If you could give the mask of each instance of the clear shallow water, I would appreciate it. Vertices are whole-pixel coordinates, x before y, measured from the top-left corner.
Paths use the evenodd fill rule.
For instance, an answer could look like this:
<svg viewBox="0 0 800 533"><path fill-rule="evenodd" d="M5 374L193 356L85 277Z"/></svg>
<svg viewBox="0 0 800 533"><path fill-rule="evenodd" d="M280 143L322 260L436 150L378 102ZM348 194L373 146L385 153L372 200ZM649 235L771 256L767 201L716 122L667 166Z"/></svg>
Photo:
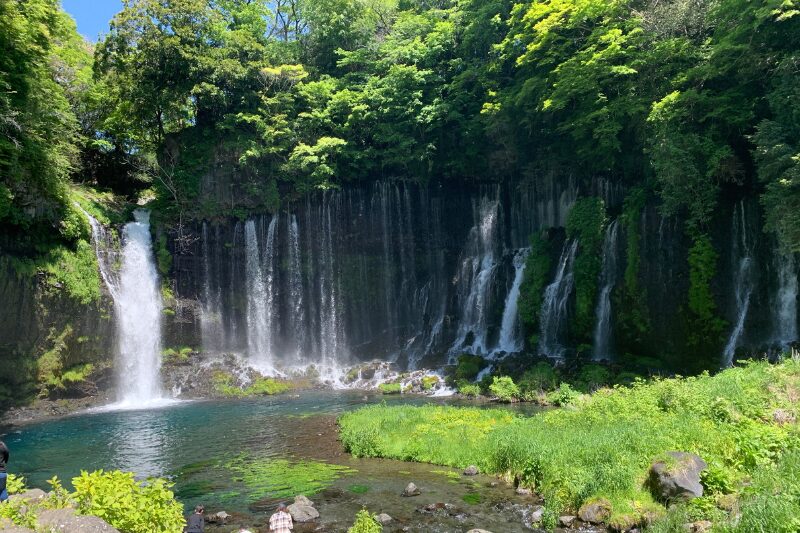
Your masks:
<svg viewBox="0 0 800 533"><path fill-rule="evenodd" d="M491 485L492 478L465 478L446 468L384 460L358 460L344 453L336 437L335 415L371 403L460 403L456 400L376 395L353 391L308 391L299 395L239 401L186 402L150 410L83 413L57 420L41 422L18 428L3 438L12 450L11 471L26 477L30 486L47 487L46 480L55 475L67 481L83 470L116 469L135 472L138 477L161 476L173 478L177 497L188 507L202 501L211 512L222 509L234 515L237 523L261 526L278 499L289 499L283 493L294 493L290 475L282 472L280 465L332 464L347 468L319 486L326 486L313 497L322 515L320 522L332 531L346 530L347 523L363 505L375 512L387 512L411 531L467 531L468 525L509 532L526 530L522 516L530 502L516 496L508 484ZM279 466L260 478L258 487L240 478L254 464ZM454 504L458 509L432 515L418 512L416 508L439 501ZM423 490L423 496L403 499L398 495L410 480ZM480 503L468 504L462 499L467 493L480 493ZM236 471L235 464L245 467Z"/></svg>

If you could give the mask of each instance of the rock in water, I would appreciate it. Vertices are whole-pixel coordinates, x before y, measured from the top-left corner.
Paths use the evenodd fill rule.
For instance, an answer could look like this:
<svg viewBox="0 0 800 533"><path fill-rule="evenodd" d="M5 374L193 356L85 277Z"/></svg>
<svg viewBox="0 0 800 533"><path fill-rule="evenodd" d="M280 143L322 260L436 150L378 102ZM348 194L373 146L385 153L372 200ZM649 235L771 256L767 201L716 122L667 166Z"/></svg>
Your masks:
<svg viewBox="0 0 800 533"><path fill-rule="evenodd" d="M296 504L305 505L313 507L315 505L314 502L304 495L299 495L295 497L294 502Z"/></svg>
<svg viewBox="0 0 800 533"><path fill-rule="evenodd" d="M383 525L387 524L393 520L391 516L385 513L380 513L376 518L379 523Z"/></svg>
<svg viewBox="0 0 800 533"><path fill-rule="evenodd" d="M119 531L98 517L92 516L79 516L75 514L75 510L71 508L46 510L39 513L37 520L37 525L38 529L46 531L57 531L60 533L120 533Z"/></svg>
<svg viewBox="0 0 800 533"><path fill-rule="evenodd" d="M579 509L578 516L583 522L594 524L600 524L605 522L611 515L611 504L607 499L600 498L586 503Z"/></svg>
<svg viewBox="0 0 800 533"><path fill-rule="evenodd" d="M464 470L463 474L466 476L473 476L478 475L479 471L478 467L474 465L470 465Z"/></svg>
<svg viewBox="0 0 800 533"><path fill-rule="evenodd" d="M563 515L565 516L560 516L558 521L560 526L565 527L569 527L573 524L577 517L569 515Z"/></svg>
<svg viewBox="0 0 800 533"><path fill-rule="evenodd" d="M408 497L420 495L420 491L416 485L412 482L410 482L406 487L402 493L402 496Z"/></svg>
<svg viewBox="0 0 800 533"><path fill-rule="evenodd" d="M668 460L657 461L651 465L648 482L651 490L655 498L668 502L689 500L703 495L703 489L700 478L700 473L707 468L706 462L698 455L682 452L668 452Z"/></svg>
<svg viewBox="0 0 800 533"><path fill-rule="evenodd" d="M532 490L528 488L518 487L515 491L517 495L524 496L531 496L532 494Z"/></svg>
<svg viewBox="0 0 800 533"><path fill-rule="evenodd" d="M320 517L319 512L314 507L307 505L295 503L296 504L289 505L287 509L295 522L303 523L312 521Z"/></svg>

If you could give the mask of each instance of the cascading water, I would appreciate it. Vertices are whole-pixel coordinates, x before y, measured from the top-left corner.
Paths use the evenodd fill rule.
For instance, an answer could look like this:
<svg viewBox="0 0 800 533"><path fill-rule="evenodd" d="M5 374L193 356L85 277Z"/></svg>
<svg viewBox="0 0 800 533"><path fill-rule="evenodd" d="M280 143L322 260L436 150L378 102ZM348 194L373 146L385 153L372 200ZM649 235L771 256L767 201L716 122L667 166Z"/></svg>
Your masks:
<svg viewBox="0 0 800 533"><path fill-rule="evenodd" d="M299 360L306 345L306 310L304 304L304 295L299 238L299 228L295 215L290 215L288 227L289 235L288 241L289 263L289 292L291 313L290 318L290 330L293 334L296 347L296 359Z"/></svg>
<svg viewBox="0 0 800 533"><path fill-rule="evenodd" d="M247 315L248 357L253 366L265 372L273 372L271 344L271 314L268 306L269 296L266 284L259 251L259 244L255 221L251 219L245 223L245 242L247 290ZM270 224L270 233L274 233L274 226L275 218Z"/></svg>
<svg viewBox="0 0 800 533"><path fill-rule="evenodd" d="M797 319L798 277L794 256L788 253L778 252L775 257L778 275L778 286L774 304L775 310L775 331L773 337L773 341L785 346L798 339Z"/></svg>
<svg viewBox="0 0 800 533"><path fill-rule="evenodd" d="M458 275L458 281L460 289L459 300L461 311L458 334L450 352L457 353L464 350L474 353L487 353L487 327L493 277L497 266L497 230L499 214L499 203L497 199L484 196L473 206L475 224L470 231L468 242Z"/></svg>
<svg viewBox="0 0 800 533"><path fill-rule="evenodd" d="M734 209L732 229L732 237L733 241L731 261L734 274L733 282L735 294L736 316L735 325L727 342L723 354L723 364L726 368L732 364L734 355L742 336L750 305L750 301L753 288L752 269L753 253L747 230L746 215L744 203L740 202Z"/></svg>
<svg viewBox="0 0 800 533"><path fill-rule="evenodd" d="M551 284L546 287L544 294L540 317L540 333L539 352L551 358L562 358L566 350L562 340L569 309L569 299L572 293L574 282L573 267L578 245L577 240L565 242L560 256L555 278Z"/></svg>
<svg viewBox="0 0 800 533"><path fill-rule="evenodd" d="M612 324L611 293L617 281L618 273L618 221L614 220L607 228L602 251L602 266L600 278L600 292L595 314L596 316L594 335L593 360L612 359Z"/></svg>
<svg viewBox="0 0 800 533"><path fill-rule="evenodd" d="M114 297L118 342L119 358L118 381L119 406L136 408L143 407L162 401L160 374L161 362L161 319L162 307L158 277L153 254L148 211L137 209L134 213L135 221L124 225L122 237L121 266L118 289Z"/></svg>
<svg viewBox="0 0 800 533"><path fill-rule="evenodd" d="M515 273L513 281L505 302L499 339L497 346L493 353L498 353L502 352L511 353L518 352L522 350L524 343L519 326L518 311L518 304L520 293L520 288L523 280L526 261L530 248L515 251L513 262Z"/></svg>
<svg viewBox="0 0 800 533"><path fill-rule="evenodd" d="M208 225L204 222L202 226L203 279L203 302L200 319L201 323L201 332L203 345L207 350L216 352L220 350L224 344L224 330L222 323L221 298L221 290L219 286L212 286L213 280Z"/></svg>

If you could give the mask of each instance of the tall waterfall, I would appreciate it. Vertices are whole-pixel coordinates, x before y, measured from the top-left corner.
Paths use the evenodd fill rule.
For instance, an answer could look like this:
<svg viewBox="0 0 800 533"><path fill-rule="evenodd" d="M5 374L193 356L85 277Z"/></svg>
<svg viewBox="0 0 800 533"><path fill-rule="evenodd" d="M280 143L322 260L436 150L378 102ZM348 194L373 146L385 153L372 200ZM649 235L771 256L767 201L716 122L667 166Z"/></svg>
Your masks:
<svg viewBox="0 0 800 533"><path fill-rule="evenodd" d="M775 301L775 331L773 337L775 342L785 345L798 339L797 319L798 275L794 256L788 253L778 252L776 258L778 277L778 286Z"/></svg>
<svg viewBox="0 0 800 533"><path fill-rule="evenodd" d="M607 228L602 251L602 268L600 278L600 292L595 314L596 318L594 334L593 359L597 360L610 359L612 355L612 323L611 294L617 281L618 273L618 221L614 220Z"/></svg>
<svg viewBox="0 0 800 533"><path fill-rule="evenodd" d="M452 349L453 353L464 349L474 353L487 353L487 327L493 277L497 266L497 230L499 214L499 203L497 199L483 196L473 207L475 224L470 231L468 243L462 261L459 273L459 301L461 312L458 335Z"/></svg>
<svg viewBox="0 0 800 533"><path fill-rule="evenodd" d="M526 248L517 251L514 256L513 261L515 272L513 281L505 302L502 320L499 340L495 352L505 352L509 353L518 352L522 350L524 343L519 326L518 311L518 304L520 293L520 288L523 280L526 261L530 249Z"/></svg>
<svg viewBox="0 0 800 533"><path fill-rule="evenodd" d="M162 305L150 234L149 211L137 209L134 213L135 221L124 225L122 240L121 265L118 291L114 297L119 354L118 383L119 400L122 406L143 407L158 401L162 396L160 380L161 356L161 321Z"/></svg>
<svg viewBox="0 0 800 533"><path fill-rule="evenodd" d="M246 274L248 287L247 296L247 316L248 356L252 365L263 371L269 372L273 371L272 350L272 317L270 308L272 291L267 286L261 259L256 225L254 220L248 220L245 224L245 234ZM272 218L267 235L274 235L274 229L276 218ZM272 249L268 243L265 247L265 262L270 262L266 253Z"/></svg>
<svg viewBox="0 0 800 533"><path fill-rule="evenodd" d="M339 366L341 351L344 347L339 298L340 294L339 278L337 274L337 266L334 259L334 234L335 229L332 203L336 200L327 194L321 207L320 259L321 257L319 276L321 300L320 313L320 353L322 366L329 374Z"/></svg>
<svg viewBox="0 0 800 533"><path fill-rule="evenodd" d="M306 310L304 304L304 291L302 275L302 268L299 238L299 228L295 215L289 215L288 229L289 285L290 308L291 312L289 319L291 323L290 331L293 336L296 347L296 358L300 358L306 345Z"/></svg>
<svg viewBox="0 0 800 533"><path fill-rule="evenodd" d="M750 301L753 289L753 279L752 272L753 254L752 245L747 232L748 228L744 203L740 202L734 208L732 231L733 242L731 259L734 276L733 283L734 287L736 311L736 319L734 327L726 344L723 354L723 363L726 367L732 364L734 355L742 336L750 305Z"/></svg>
<svg viewBox="0 0 800 533"><path fill-rule="evenodd" d="M222 322L221 297L221 287L213 284L213 268L219 269L219 265L212 265L218 257L211 254L209 229L208 224L204 222L202 226L203 280L203 299L201 313L201 334L204 347L208 350L216 352L224 346L224 330Z"/></svg>
<svg viewBox="0 0 800 533"><path fill-rule="evenodd" d="M563 343L563 337L569 310L569 299L572 293L574 285L573 265L578 246L577 240L566 241L562 250L554 280L545 289L540 317L540 329L539 352L549 357L556 358L563 357L566 349Z"/></svg>

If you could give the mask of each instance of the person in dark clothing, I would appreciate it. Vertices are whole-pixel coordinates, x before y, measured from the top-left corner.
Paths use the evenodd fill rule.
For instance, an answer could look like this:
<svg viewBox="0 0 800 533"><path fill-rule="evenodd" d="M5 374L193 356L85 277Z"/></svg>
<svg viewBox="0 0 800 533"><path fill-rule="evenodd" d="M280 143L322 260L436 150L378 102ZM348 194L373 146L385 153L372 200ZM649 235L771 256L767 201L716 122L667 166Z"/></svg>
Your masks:
<svg viewBox="0 0 800 533"><path fill-rule="evenodd" d="M7 486L7 472L6 468L9 458L9 451L4 442L0 441L0 502L6 501L8 499Z"/></svg>
<svg viewBox="0 0 800 533"><path fill-rule="evenodd" d="M201 504L195 507L195 513L191 515L187 518L187 525L184 533L203 533L204 531L205 522L203 514L204 512L204 508Z"/></svg>

